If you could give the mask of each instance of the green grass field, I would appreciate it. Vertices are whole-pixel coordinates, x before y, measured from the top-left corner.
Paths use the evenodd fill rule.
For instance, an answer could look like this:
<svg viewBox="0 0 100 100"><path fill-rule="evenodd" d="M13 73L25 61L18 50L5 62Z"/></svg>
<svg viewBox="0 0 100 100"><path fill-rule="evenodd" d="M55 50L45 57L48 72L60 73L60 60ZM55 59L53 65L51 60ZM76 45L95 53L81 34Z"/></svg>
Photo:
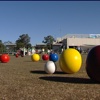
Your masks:
<svg viewBox="0 0 100 100"><path fill-rule="evenodd" d="M47 74L44 70L44 66L46 62L46 61L41 60L38 62L32 62L30 56L20 57L16 58L15 56L10 56L10 61L7 63L0 63L0 100L99 100L100 96L100 84L98 83L93 82L88 76L85 69L85 65L86 55L82 55L83 61L81 68L78 73L72 74L66 74L62 72L59 66L59 64L60 63L56 62L57 66L57 71L53 74Z"/></svg>

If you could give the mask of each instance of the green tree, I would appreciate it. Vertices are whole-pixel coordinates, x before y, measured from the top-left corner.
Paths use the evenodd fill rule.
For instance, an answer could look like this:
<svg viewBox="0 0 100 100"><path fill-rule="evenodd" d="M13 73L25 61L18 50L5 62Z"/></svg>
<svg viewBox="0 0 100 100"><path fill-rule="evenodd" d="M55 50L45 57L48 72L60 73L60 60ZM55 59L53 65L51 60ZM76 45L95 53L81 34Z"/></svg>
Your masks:
<svg viewBox="0 0 100 100"><path fill-rule="evenodd" d="M49 35L48 36L43 38L45 39L41 42L46 43L48 49L52 49L53 42L55 42L55 40L53 36Z"/></svg>
<svg viewBox="0 0 100 100"><path fill-rule="evenodd" d="M27 48L31 46L30 42L30 38L28 34L23 34L19 36L18 40L16 40L16 43L17 49L25 47Z"/></svg>
<svg viewBox="0 0 100 100"><path fill-rule="evenodd" d="M32 47L31 43L28 43L27 45L27 49Z"/></svg>

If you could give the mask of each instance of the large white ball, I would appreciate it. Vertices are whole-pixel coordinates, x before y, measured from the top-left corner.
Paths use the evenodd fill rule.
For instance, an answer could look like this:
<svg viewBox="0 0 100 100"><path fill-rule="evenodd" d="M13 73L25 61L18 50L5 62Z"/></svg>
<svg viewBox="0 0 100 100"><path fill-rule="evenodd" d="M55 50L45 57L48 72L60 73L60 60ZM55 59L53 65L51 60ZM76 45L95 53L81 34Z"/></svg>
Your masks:
<svg viewBox="0 0 100 100"><path fill-rule="evenodd" d="M52 61L47 61L44 67L45 72L49 74L53 74L55 72L56 68L55 63Z"/></svg>

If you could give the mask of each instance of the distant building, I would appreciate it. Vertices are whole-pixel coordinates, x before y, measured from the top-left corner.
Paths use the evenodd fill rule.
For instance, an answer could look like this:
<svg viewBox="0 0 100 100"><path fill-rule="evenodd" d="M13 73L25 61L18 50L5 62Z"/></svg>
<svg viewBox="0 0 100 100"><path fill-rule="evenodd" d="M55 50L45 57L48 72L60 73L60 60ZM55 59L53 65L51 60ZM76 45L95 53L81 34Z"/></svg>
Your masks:
<svg viewBox="0 0 100 100"><path fill-rule="evenodd" d="M100 34L69 34L65 35L63 38L62 36L62 40L60 41L62 41L62 45L66 47L64 48L76 48L80 47L82 49L87 49L88 50L95 46L100 45Z"/></svg>
<svg viewBox="0 0 100 100"><path fill-rule="evenodd" d="M57 37L56 42L53 43L53 48L52 46L53 51L57 52L67 48L74 48L81 49L86 51L97 45L100 45L100 34L66 34L66 35L60 38L58 38ZM36 44L36 48L39 49L41 49L47 45L42 43L40 44Z"/></svg>
<svg viewBox="0 0 100 100"><path fill-rule="evenodd" d="M88 46L92 45L90 46L94 45L92 46L100 45L100 34L68 34L62 38L62 42L64 46L65 44L66 48L67 48L71 46Z"/></svg>
<svg viewBox="0 0 100 100"><path fill-rule="evenodd" d="M38 49L42 49L47 45L43 43L39 43L37 44L36 44L35 48Z"/></svg>
<svg viewBox="0 0 100 100"><path fill-rule="evenodd" d="M9 53L16 51L15 50L16 44L9 41L2 43L4 44L6 48L6 52Z"/></svg>

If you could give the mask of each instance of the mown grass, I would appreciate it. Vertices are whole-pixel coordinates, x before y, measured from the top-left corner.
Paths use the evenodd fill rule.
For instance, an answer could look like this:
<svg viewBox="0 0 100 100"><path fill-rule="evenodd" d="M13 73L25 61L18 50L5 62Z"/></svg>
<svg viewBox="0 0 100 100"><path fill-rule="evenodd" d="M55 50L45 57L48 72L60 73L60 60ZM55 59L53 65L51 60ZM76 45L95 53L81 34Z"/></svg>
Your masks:
<svg viewBox="0 0 100 100"><path fill-rule="evenodd" d="M93 82L88 76L85 69L85 64L86 56L88 55L82 55L83 61L81 68L77 73L73 74L66 74L62 72L59 66L59 64L60 63L56 62L57 68L56 72L53 74L47 74L44 70L44 66L46 62L41 59L39 62L32 62L30 56L20 57L16 58L15 56L10 56L10 62L6 63L0 63L0 100L96 100L96 99L98 100L100 96L100 84L98 83Z"/></svg>

